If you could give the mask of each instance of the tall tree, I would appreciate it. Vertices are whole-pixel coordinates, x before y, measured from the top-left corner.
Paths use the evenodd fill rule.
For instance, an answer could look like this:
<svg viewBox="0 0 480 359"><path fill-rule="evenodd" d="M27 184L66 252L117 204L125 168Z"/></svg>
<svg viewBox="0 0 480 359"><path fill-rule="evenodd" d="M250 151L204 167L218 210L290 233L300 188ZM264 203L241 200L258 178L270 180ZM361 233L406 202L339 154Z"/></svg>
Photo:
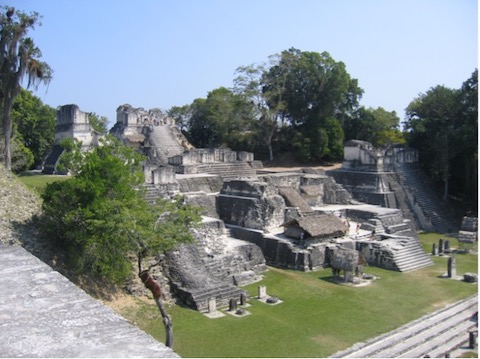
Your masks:
<svg viewBox="0 0 480 359"><path fill-rule="evenodd" d="M51 80L53 71L47 63L40 61L42 55L40 49L36 46L31 38L27 37L28 30L33 28L39 21L39 14L35 12L28 15L13 8L3 7L3 12L0 16L0 95L2 111L2 125L4 140L4 158L6 169L11 170L11 148L12 126L11 112L14 100L20 92L22 80L27 76L27 88L31 85L37 86L41 82L47 83Z"/></svg>
<svg viewBox="0 0 480 359"><path fill-rule="evenodd" d="M228 147L234 149L245 149L245 145L250 147L249 138L251 136L252 118L252 106L243 96L239 95L224 87L220 87L209 92L206 99L196 99L188 108L184 107L180 107L172 108L169 113L176 119L188 123L186 126L186 136L193 145L197 147Z"/></svg>
<svg viewBox="0 0 480 359"><path fill-rule="evenodd" d="M263 144L268 148L269 158L270 162L274 159L273 148L273 141L277 136L280 129L284 124L286 105L284 99L285 93L286 71L282 72L283 76L273 77L268 75L268 68L279 63L279 55L273 55L269 57L269 64L252 65L239 67L236 71L237 75L234 81L234 91L243 96L254 106L252 108L254 121L252 122L253 126L254 136L259 143ZM269 80L275 80L275 83L270 83Z"/></svg>
<svg viewBox="0 0 480 359"><path fill-rule="evenodd" d="M54 142L54 133L56 121L56 113L55 109L47 105L43 104L41 100L30 92L23 88L15 100L11 113L14 130L13 136L18 138L32 153L34 158L34 164L39 167L42 164Z"/></svg>
<svg viewBox="0 0 480 359"><path fill-rule="evenodd" d="M294 146L301 152L305 160L334 159L341 158L342 152L337 150L343 143L343 134L341 130L341 126L346 116L350 116L357 107L363 91L358 85L357 80L351 78L347 71L344 63L335 61L328 53L304 52L293 48L281 53L278 63L270 68L264 79L267 84L266 89L272 92L271 87L281 87L282 91L277 91L285 105L285 118L296 131ZM331 126L341 131L328 131Z"/></svg>
<svg viewBox="0 0 480 359"><path fill-rule="evenodd" d="M347 140L356 139L370 142L376 146L383 146L393 143L397 143L401 144L406 143L399 129L399 124L400 120L395 111L389 112L381 107L375 109L371 108L366 108L362 106L355 112L353 116L347 118L344 123L345 139Z"/></svg>
<svg viewBox="0 0 480 359"><path fill-rule="evenodd" d="M407 108L407 117L406 128L409 135L412 146L419 149L422 163L433 178L441 178L444 184L443 199L447 202L449 193L450 166L452 158L458 153L459 149L452 145L455 141L460 123L458 115L459 111L459 91L439 85L422 94L412 101Z"/></svg>

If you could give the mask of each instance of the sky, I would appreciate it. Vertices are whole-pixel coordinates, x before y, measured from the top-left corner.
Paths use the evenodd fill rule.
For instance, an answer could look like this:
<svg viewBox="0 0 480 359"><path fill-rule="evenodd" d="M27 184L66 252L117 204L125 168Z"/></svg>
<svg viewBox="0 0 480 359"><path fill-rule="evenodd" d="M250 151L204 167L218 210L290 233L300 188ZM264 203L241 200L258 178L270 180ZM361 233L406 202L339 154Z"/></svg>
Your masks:
<svg viewBox="0 0 480 359"><path fill-rule="evenodd" d="M55 108L62 105L75 104L83 111L107 117L112 126L116 121L116 110L120 105L129 104L135 107L167 109L192 103L196 98L206 98L209 92L220 87L232 88L236 69L241 66L267 62L270 55L278 54L293 47L302 51L328 52L335 61L344 63L348 72L364 91L360 105L394 111L403 121L407 105L421 94L438 85L459 89L478 66L478 7L476 0L135 0L0 0L0 4L14 7L25 12L37 11L42 17L42 25L28 33L42 52L42 57L55 71L49 87L40 87L34 93L46 104Z"/></svg>

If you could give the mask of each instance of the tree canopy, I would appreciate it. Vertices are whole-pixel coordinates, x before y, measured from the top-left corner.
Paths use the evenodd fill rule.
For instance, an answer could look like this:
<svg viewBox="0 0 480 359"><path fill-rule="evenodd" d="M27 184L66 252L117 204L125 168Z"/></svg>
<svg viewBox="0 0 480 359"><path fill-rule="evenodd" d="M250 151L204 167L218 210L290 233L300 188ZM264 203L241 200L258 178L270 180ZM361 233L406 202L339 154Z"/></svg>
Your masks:
<svg viewBox="0 0 480 359"><path fill-rule="evenodd" d="M186 204L182 198L170 200L160 200L156 205L150 205L146 202L142 188L144 180L141 164L143 158L133 150L121 144L115 138L108 136L99 146L81 156L77 156L76 175L67 180L56 182L48 185L43 196L44 219L42 228L47 236L64 249L70 264L79 273L90 273L98 275L115 282L121 282L131 274L132 264L129 255L137 256L141 260L147 253L154 254L169 250L179 243L191 241L193 237L188 230L201 219L198 210Z"/></svg>
<svg viewBox="0 0 480 359"><path fill-rule="evenodd" d="M41 82L47 83L51 80L53 71L47 63L41 61L42 54L31 38L27 36L29 29L33 29L35 24L39 24L40 15L35 12L28 14L5 6L0 8L0 105L2 109L2 126L4 142L4 158L6 169L11 170L11 149L12 125L11 112L14 101L20 92L21 88L20 83L26 76L27 80L27 88L31 85L37 86Z"/></svg>
<svg viewBox="0 0 480 359"><path fill-rule="evenodd" d="M407 108L407 119L405 126L409 145L419 150L421 163L431 178L444 183L444 199L447 200L450 193L450 181L455 178L453 192L461 195L477 194L478 162L478 73L476 69L469 79L464 83L460 89L453 89L440 85L431 88L425 93L421 94L410 103Z"/></svg>
<svg viewBox="0 0 480 359"><path fill-rule="evenodd" d="M43 104L41 100L30 92L24 89L22 89L19 95L14 102L11 114L14 130L13 128L14 137L19 141L30 151L33 156L33 165L38 166L42 164L53 144L55 135L54 131L56 123L56 113L55 109L47 105ZM12 160L12 170L16 165L16 161ZM13 157L15 158L15 151L13 151Z"/></svg>
<svg viewBox="0 0 480 359"><path fill-rule="evenodd" d="M343 127L345 134L345 140L349 140L354 139L367 141L371 143L375 146L383 146L394 143L400 144L404 144L405 140L399 128L400 120L395 111L389 112L381 107L375 109L371 108L366 108L362 106L356 110L354 114L350 117L346 118Z"/></svg>

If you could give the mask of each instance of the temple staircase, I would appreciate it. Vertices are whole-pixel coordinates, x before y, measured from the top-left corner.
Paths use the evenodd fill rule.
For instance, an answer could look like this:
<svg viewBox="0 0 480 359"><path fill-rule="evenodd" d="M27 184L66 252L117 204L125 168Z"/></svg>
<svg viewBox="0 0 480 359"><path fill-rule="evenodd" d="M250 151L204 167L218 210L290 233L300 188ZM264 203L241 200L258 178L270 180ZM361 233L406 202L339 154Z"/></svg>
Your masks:
<svg viewBox="0 0 480 359"><path fill-rule="evenodd" d="M426 252L425 252L420 243L416 238L408 237L397 240L396 246L392 248L393 256L393 260L397 267L400 272L407 272L415 270L432 265L433 262Z"/></svg>
<svg viewBox="0 0 480 359"><path fill-rule="evenodd" d="M398 182L402 188L408 202L410 208L414 214L415 219L420 229L435 231L441 233L450 233L458 230L458 224L455 224L453 217L446 206L438 196L438 194L434 191L432 182L419 167L408 163L397 164L397 178Z"/></svg>
<svg viewBox="0 0 480 359"><path fill-rule="evenodd" d="M185 150L185 149L180 142L183 136L175 126L169 125L161 125L159 126L154 126L153 130L150 134L150 140L154 149L155 149L155 154L159 164L168 164L168 158L173 156L182 154Z"/></svg>
<svg viewBox="0 0 480 359"><path fill-rule="evenodd" d="M199 164L197 167L197 173L204 173L218 175L224 180L244 178L256 178L256 170L247 162L213 162L211 163Z"/></svg>

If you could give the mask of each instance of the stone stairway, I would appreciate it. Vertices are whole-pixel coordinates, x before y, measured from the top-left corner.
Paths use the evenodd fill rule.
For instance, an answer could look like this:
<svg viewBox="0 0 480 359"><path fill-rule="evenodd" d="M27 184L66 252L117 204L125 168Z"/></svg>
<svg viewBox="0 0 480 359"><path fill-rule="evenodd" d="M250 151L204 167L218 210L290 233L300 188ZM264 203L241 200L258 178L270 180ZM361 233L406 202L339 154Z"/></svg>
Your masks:
<svg viewBox="0 0 480 359"><path fill-rule="evenodd" d="M407 272L415 270L432 265L433 263L431 259L423 249L420 243L416 238L411 237L408 237L397 240L397 246L393 247L392 251L393 253L393 260L396 264L399 271L403 272Z"/></svg>
<svg viewBox="0 0 480 359"><path fill-rule="evenodd" d="M372 218L362 223L361 229L367 230L371 232L374 231L376 235L378 235L386 232L382 223L379 219Z"/></svg>
<svg viewBox="0 0 480 359"><path fill-rule="evenodd" d="M146 191L145 193L145 197L146 201L150 204L154 204L158 198L164 198L167 193L179 191L178 190L178 186L179 187L177 183L159 184L155 185L146 183L143 186Z"/></svg>
<svg viewBox="0 0 480 359"><path fill-rule="evenodd" d="M160 126L154 126L153 131L150 135L150 140L153 144L157 158L161 164L168 164L168 158L173 156L182 154L186 150L179 142L177 135L178 130L174 126L168 125L162 125Z"/></svg>
<svg viewBox="0 0 480 359"><path fill-rule="evenodd" d="M199 173L204 173L213 174L221 176L225 180L231 179L246 178L256 178L256 170L251 167L249 163L245 162L213 162L215 163L199 164L196 171Z"/></svg>
<svg viewBox="0 0 480 359"><path fill-rule="evenodd" d="M421 213L416 215L417 221L420 221L420 227L425 230L433 230L442 233L449 233L458 230L458 224L454 223L452 216L445 205L434 190L431 181L420 168L410 164L399 164L397 174L398 181L406 194L411 208L417 207L421 208Z"/></svg>
<svg viewBox="0 0 480 359"><path fill-rule="evenodd" d="M358 343L346 350L336 353L331 357L338 358L397 358L401 357L410 358L418 358L428 356L434 358L444 357L451 352L468 342L469 331L477 330L478 326L477 311L478 297L475 295L448 306L438 311L424 316L393 331L372 339L364 343Z"/></svg>

